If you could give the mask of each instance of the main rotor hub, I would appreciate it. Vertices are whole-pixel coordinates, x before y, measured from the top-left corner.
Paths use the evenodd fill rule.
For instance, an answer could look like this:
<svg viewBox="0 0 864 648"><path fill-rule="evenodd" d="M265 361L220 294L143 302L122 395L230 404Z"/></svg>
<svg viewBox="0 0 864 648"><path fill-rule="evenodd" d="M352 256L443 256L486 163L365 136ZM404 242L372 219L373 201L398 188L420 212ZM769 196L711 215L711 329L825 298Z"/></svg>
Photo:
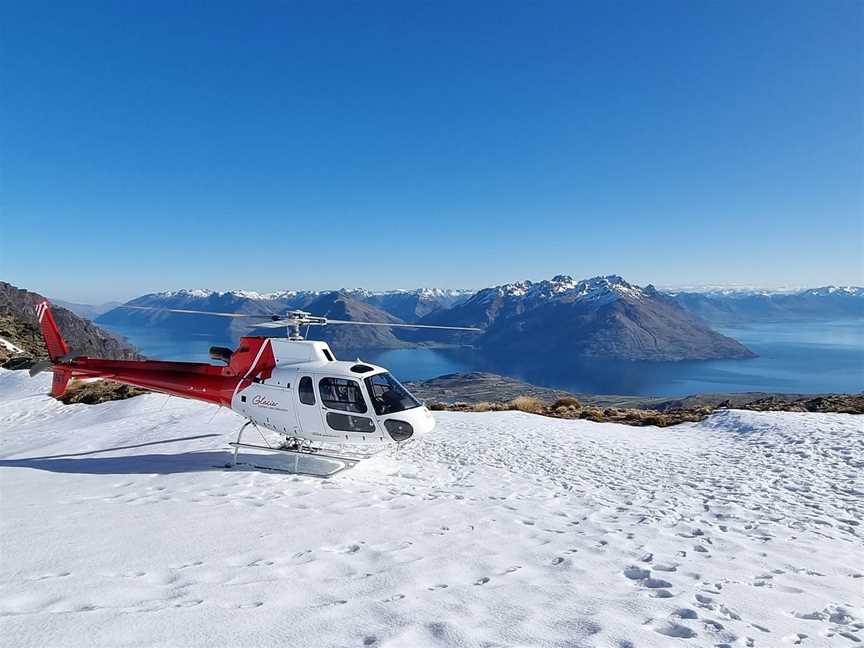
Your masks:
<svg viewBox="0 0 864 648"><path fill-rule="evenodd" d="M305 340L300 331L301 326L318 325L326 325L327 321L325 317L314 316L308 312L300 310L296 310L287 312L284 317L285 323L288 330L288 340Z"/></svg>

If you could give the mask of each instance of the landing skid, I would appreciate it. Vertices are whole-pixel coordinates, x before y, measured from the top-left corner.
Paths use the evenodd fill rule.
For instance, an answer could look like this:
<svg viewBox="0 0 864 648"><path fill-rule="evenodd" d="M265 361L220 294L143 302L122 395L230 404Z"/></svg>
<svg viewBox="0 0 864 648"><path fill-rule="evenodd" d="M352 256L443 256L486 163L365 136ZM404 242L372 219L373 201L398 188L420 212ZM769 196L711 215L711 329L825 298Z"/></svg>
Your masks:
<svg viewBox="0 0 864 648"><path fill-rule="evenodd" d="M236 441L228 443L234 450L231 463L225 466L233 468L239 463L260 469L271 470L293 474L323 477L329 477L352 467L363 460L381 452L384 448L368 453L345 452L312 447L308 442L294 439L291 447L274 447L269 444L261 431L252 421L248 421L240 428ZM260 464L238 461L240 448L271 453L280 453L294 458L293 467L283 467L275 465ZM267 445L256 444L243 442L242 438L245 430L250 425L254 426ZM266 459L267 455L255 454L257 460Z"/></svg>

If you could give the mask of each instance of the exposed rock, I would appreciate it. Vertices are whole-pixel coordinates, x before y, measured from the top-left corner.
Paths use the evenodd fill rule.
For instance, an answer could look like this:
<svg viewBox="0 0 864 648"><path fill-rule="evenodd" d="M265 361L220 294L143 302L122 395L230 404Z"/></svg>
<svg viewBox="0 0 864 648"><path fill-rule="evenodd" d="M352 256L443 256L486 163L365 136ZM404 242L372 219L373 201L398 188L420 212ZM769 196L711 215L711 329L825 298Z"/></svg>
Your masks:
<svg viewBox="0 0 864 648"><path fill-rule="evenodd" d="M150 392L146 390L108 380L97 380L93 381L74 381L59 400L67 404L79 403L86 404L96 404L110 401L123 400Z"/></svg>
<svg viewBox="0 0 864 648"><path fill-rule="evenodd" d="M578 418L601 422L615 422L633 425L653 425L661 427L702 420L718 409L743 409L761 411L829 412L853 414L864 414L864 394L848 395L839 394L811 396L791 394L712 394L673 399L655 397L572 394L528 384L517 380L494 374L476 372L465 374L450 374L430 380L408 383L407 386L433 410L479 412L517 410L559 418Z"/></svg>
<svg viewBox="0 0 864 648"><path fill-rule="evenodd" d="M572 396L569 392L537 386L509 377L487 372L469 372L471 373L449 374L423 381L413 381L405 384L413 394L422 400L450 403L458 401L473 403L488 401L509 401L520 396L529 396L551 401L564 396Z"/></svg>
<svg viewBox="0 0 864 648"><path fill-rule="evenodd" d="M38 294L21 289L4 282L0 282L0 336L22 349L25 354L13 354L0 345L0 361L4 361L14 355L27 355L37 358L47 355L35 312L35 306L45 298ZM71 350L86 355L116 359L132 359L141 357L134 348L104 330L64 308L52 304L52 313L63 336Z"/></svg>
<svg viewBox="0 0 864 648"><path fill-rule="evenodd" d="M736 409L741 409L761 411L789 411L828 412L854 414L864 414L864 394L853 395L841 394L833 394L821 396L796 398L791 400L776 396L772 396L756 400L736 407Z"/></svg>

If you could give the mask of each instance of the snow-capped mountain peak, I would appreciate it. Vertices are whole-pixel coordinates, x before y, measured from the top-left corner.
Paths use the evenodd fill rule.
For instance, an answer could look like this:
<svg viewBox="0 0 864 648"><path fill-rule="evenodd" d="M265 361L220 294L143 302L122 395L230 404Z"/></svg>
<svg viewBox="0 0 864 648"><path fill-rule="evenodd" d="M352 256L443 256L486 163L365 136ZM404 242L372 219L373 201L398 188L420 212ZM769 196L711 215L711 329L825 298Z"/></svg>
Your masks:
<svg viewBox="0 0 864 648"><path fill-rule="evenodd" d="M864 287L851 286L837 286L831 285L822 287L804 290L799 293L801 295L819 297L838 295L857 297L864 297Z"/></svg>
<svg viewBox="0 0 864 648"><path fill-rule="evenodd" d="M478 292L474 299L478 301L489 301L496 298L522 299L533 301L547 301L556 299L571 298L593 301L605 300L610 301L620 298L641 299L645 296L645 291L640 287L630 284L618 275L598 276L578 281L568 275L556 275L552 279L535 282L528 280L501 285Z"/></svg>

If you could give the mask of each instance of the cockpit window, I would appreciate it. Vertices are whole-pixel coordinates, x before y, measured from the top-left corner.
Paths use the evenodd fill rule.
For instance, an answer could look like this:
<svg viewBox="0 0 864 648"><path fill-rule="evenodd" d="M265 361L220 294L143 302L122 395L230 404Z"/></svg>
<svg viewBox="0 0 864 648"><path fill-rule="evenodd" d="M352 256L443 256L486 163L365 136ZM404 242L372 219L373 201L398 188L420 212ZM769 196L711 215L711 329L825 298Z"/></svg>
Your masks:
<svg viewBox="0 0 864 648"><path fill-rule="evenodd" d="M319 381L319 393L324 406L333 409L359 413L366 413L367 407L360 386L355 380L325 377Z"/></svg>
<svg viewBox="0 0 864 648"><path fill-rule="evenodd" d="M366 378L365 382L377 415L390 414L421 406L420 404L409 391L387 372Z"/></svg>

